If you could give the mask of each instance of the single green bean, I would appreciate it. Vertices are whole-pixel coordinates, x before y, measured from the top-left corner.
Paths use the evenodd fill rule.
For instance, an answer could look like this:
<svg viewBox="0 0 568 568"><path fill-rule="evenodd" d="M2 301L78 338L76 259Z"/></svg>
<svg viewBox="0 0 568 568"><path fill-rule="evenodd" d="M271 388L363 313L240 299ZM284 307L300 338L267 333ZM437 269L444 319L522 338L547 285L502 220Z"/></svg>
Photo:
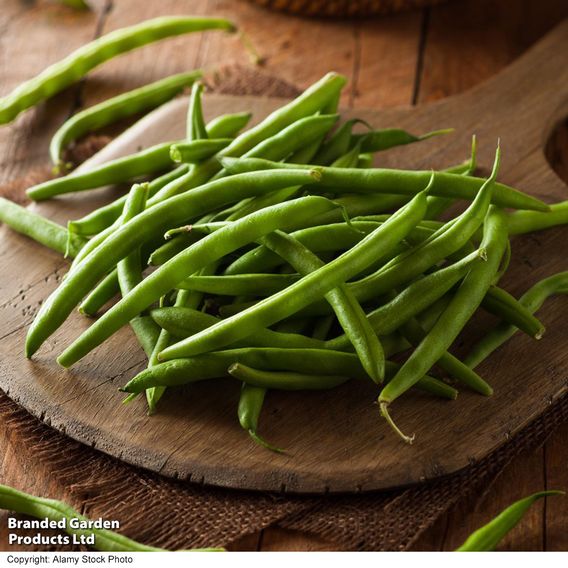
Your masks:
<svg viewBox="0 0 568 568"><path fill-rule="evenodd" d="M515 502L504 510L496 517L491 521L470 535L466 540L456 551L459 552L474 552L493 551L499 543L514 527L518 525L529 508L539 499L554 495L565 495L563 491L550 490L536 493L530 496Z"/></svg>
<svg viewBox="0 0 568 568"><path fill-rule="evenodd" d="M269 450L279 453L283 453L283 450L269 443L257 434L258 422L266 394L267 389L261 387L257 387L243 382L238 405L238 418L241 426L250 436L255 442ZM237 369L232 366L227 371L236 378L240 378L236 375L241 374L243 381L245 381L250 368L237 365ZM252 370L253 373L260 373L263 371Z"/></svg>
<svg viewBox="0 0 568 568"><path fill-rule="evenodd" d="M23 111L52 96L79 80L91 70L106 61L121 54L165 38L193 32L217 29L228 31L235 31L234 25L226 19L200 18L177 16L168 16L148 20L136 25L113 31L87 44L76 50L62 60L50 66L37 76L23 83L6 96L0 99L0 125L10 122Z"/></svg>
<svg viewBox="0 0 568 568"><path fill-rule="evenodd" d="M81 314L90 317L95 317L104 306L115 296L120 292L120 286L116 269L105 276L91 291L83 300L79 305L78 310Z"/></svg>
<svg viewBox="0 0 568 568"><path fill-rule="evenodd" d="M126 295L142 281L142 269L141 250L138 248L129 255L120 261L117 266L117 278L122 295ZM148 315L140 315L129 322L145 354L150 357L159 336L160 328ZM141 185L135 184L129 193L125 206L122 220L124 224L144 210L148 194L148 184Z"/></svg>
<svg viewBox="0 0 568 568"><path fill-rule="evenodd" d="M95 131L120 120L157 107L174 97L202 75L201 70L184 73L176 74L108 99L98 104L80 111L64 123L57 131L51 139L49 151L52 162L58 171L63 164L63 152L68 145L88 133Z"/></svg>
<svg viewBox="0 0 568 568"><path fill-rule="evenodd" d="M350 378L334 375L312 374L308 374L286 371L267 371L257 370L240 363L233 363L228 369L228 373L232 376L250 385L265 389L270 388L278 390L326 390L347 382Z"/></svg>
<svg viewBox="0 0 568 568"><path fill-rule="evenodd" d="M36 201L40 201L59 195L127 182L139 177L146 176L164 171L171 167L170 148L174 142L165 142L142 150L133 154L106 162L84 172L73 173L67 176L53 179L34 186L27 190L28 197Z"/></svg>
<svg viewBox="0 0 568 568"><path fill-rule="evenodd" d="M426 193L420 193L405 207L351 249L319 269L307 275L281 292L263 300L254 306L164 350L159 357L164 360L210 351L231 343L254 332L284 319L322 296L330 290L356 275L402 240L406 235L422 218L426 204ZM220 230L212 235L219 234Z"/></svg>
<svg viewBox="0 0 568 568"><path fill-rule="evenodd" d="M529 312L534 313L539 309L548 297L557 294L568 294L568 272L560 272L538 282L525 293L521 297L519 301ZM517 328L507 322L502 322L487 333L472 348L464 360L467 365L474 368L483 361L500 346L516 333Z"/></svg>
<svg viewBox="0 0 568 568"><path fill-rule="evenodd" d="M322 176L321 191L361 193L367 194L382 193L406 195L413 195L420 191L428 182L431 172L375 168L369 169L321 167ZM438 171L431 191L432 195L462 199L473 200L481 187L485 183L484 179ZM492 199L493 203L503 207L549 212L549 206L537 199L504 184L496 183ZM292 166L258 158L236 158L222 157L221 162L226 169L234 174L252 170L273 169ZM297 164L295 167L311 167Z"/></svg>
<svg viewBox="0 0 568 568"><path fill-rule="evenodd" d="M535 339L541 339L545 331L544 325L526 308L510 294L501 288L492 285L489 289L481 305L490 312L511 324Z"/></svg>
<svg viewBox="0 0 568 568"><path fill-rule="evenodd" d="M142 544L110 530L94 528L73 528L70 520L75 519L80 522L89 523L89 519L65 503L56 500L37 497L4 485L0 485L0 508L40 519L48 519L59 523L63 522L64 529L67 534L87 537L91 535L95 535L95 543L94 548L101 551L116 552L163 552L167 550ZM204 551L218 551L223 549L200 549Z"/></svg>
<svg viewBox="0 0 568 568"><path fill-rule="evenodd" d="M443 129L434 131L418 136L401 129L393 128L387 129L373 130L369 132L360 134L354 134L351 139L352 145L361 144L361 152L366 153L373 153L386 150L395 147L425 140L441 135L452 133L455 129Z"/></svg>
<svg viewBox="0 0 568 568"><path fill-rule="evenodd" d="M178 284L176 288L188 290L194 290L211 294L234 296L245 296L254 295L263 296L270 295L281 290L289 285L294 283L299 279L299 275L289 274L252 274L248 275L222 276L201 276L193 275Z"/></svg>
<svg viewBox="0 0 568 568"><path fill-rule="evenodd" d="M80 237L69 234L66 228L9 200L0 196L0 221L14 230L57 252L66 256L74 257L84 244L85 240Z"/></svg>
<svg viewBox="0 0 568 568"><path fill-rule="evenodd" d="M208 133L203 116L202 103L202 97L204 86L202 82L198 81L193 85L188 106L188 110L186 128L186 138L191 141L208 139Z"/></svg>
<svg viewBox="0 0 568 568"><path fill-rule="evenodd" d="M69 221L68 226L69 231L78 235L87 236L92 236L109 229L119 218L124 208L124 204L126 201L127 193L108 204L97 209L80 219ZM190 165L184 164L156 178L149 183L149 196L153 195L163 187L187 172Z"/></svg>
<svg viewBox="0 0 568 568"><path fill-rule="evenodd" d="M197 163L212 156L227 146L231 142L232 138L226 138L222 139L201 139L173 144L170 148L170 157L173 162L178 163Z"/></svg>
<svg viewBox="0 0 568 568"><path fill-rule="evenodd" d="M550 211L542 213L540 212L516 211L511 214L508 219L508 229L510 235L524 234L542 230L556 226L568 224L568 200L550 205Z"/></svg>

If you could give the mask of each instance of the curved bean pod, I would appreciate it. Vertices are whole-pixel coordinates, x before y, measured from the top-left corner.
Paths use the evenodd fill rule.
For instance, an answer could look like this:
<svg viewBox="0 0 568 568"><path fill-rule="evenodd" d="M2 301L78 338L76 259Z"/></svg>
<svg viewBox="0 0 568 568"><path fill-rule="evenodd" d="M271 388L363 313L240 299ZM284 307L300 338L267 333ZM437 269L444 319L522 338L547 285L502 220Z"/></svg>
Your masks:
<svg viewBox="0 0 568 568"><path fill-rule="evenodd" d="M250 374L260 373L263 371L253 370L249 370L249 368L237 365L236 369L233 364L228 371L234 377L243 380L238 406L238 418L241 426L251 437L258 444L270 450L281 454L284 450L278 448L267 442L257 434L258 422L264 401L267 389L246 383L246 377Z"/></svg>
<svg viewBox="0 0 568 568"><path fill-rule="evenodd" d="M538 282L520 297L519 302L526 307L529 312L534 313L539 309L548 297L557 294L568 294L568 272L561 272ZM515 334L518 328L506 322L502 322L486 334L479 342L474 345L469 353L464 360L464 363L473 368L477 366L499 347Z"/></svg>
<svg viewBox="0 0 568 568"><path fill-rule="evenodd" d="M490 522L479 529L469 536L465 542L455 551L459 552L475 552L490 551L494 550L504 536L518 524L531 506L539 499L554 495L565 495L563 491L550 490L548 491L539 492L518 501L509 506Z"/></svg>
<svg viewBox="0 0 568 568"><path fill-rule="evenodd" d="M66 146L88 133L98 130L108 125L123 119L157 107L173 98L202 75L201 70L192 72L176 74L108 99L100 103L85 109L74 115L63 124L52 137L49 149L51 161L58 170L62 164L63 152Z"/></svg>
<svg viewBox="0 0 568 568"><path fill-rule="evenodd" d="M193 140L189 142L181 142L171 145L169 153L172 161L176 163L189 163L193 164L209 158L227 146L231 142L231 138L223 139L203 139Z"/></svg>
<svg viewBox="0 0 568 568"><path fill-rule="evenodd" d="M6 96L0 99L0 124L11 122L19 113L59 92L79 80L88 72L102 63L116 56L165 38L193 32L217 29L227 31L235 31L234 25L226 19L200 18L177 16L169 16L151 19L136 25L113 31L77 49L61 61L50 66L36 77L23 83Z"/></svg>
<svg viewBox="0 0 568 568"><path fill-rule="evenodd" d="M30 188L26 192L29 198L38 201L44 200L59 195L102 187L106 185L117 184L127 182L141 176L145 176L163 171L171 167L170 148L174 143L170 142L164 142L150 147L130 155L112 160L87 171L49 180Z"/></svg>
<svg viewBox="0 0 568 568"><path fill-rule="evenodd" d="M66 256L74 257L77 253L84 245L85 241L80 237L69 234L66 228L11 201L0 196L0 222L5 224L14 230L59 253Z"/></svg>

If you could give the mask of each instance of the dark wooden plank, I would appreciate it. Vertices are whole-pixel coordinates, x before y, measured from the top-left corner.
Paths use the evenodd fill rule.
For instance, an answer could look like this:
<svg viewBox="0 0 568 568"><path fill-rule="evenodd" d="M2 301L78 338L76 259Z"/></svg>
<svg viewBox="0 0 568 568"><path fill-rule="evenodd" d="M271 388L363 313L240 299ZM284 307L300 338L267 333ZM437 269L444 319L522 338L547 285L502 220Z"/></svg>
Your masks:
<svg viewBox="0 0 568 568"><path fill-rule="evenodd" d="M22 82L33 77L48 65L57 61L74 49L95 38L100 12L82 13L56 3L43 2L39 4L26 3L15 0L5 0L0 11L0 52L2 56L0 62L0 95L6 94ZM22 114L10 125L0 127L0 184L15 178L45 162L49 138L74 107L78 87L71 87L64 92Z"/></svg>

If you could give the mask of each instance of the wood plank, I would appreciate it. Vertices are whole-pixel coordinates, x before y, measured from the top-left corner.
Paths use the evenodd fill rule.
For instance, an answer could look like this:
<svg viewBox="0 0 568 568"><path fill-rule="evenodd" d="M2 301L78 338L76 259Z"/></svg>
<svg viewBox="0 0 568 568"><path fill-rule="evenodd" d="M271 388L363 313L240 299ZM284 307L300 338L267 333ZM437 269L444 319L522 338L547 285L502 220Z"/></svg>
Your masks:
<svg viewBox="0 0 568 568"><path fill-rule="evenodd" d="M385 108L412 104L416 72L419 55L420 40L423 11L417 11L381 18L367 19L357 24L355 30L359 55L351 100L352 106L359 108Z"/></svg>
<svg viewBox="0 0 568 568"><path fill-rule="evenodd" d="M47 66L66 56L69 52L94 38L100 16L99 12L85 13L70 9L57 3L42 2L38 4L26 3L15 0L4 0L0 12L0 95L6 94L22 82L33 77ZM62 93L22 114L10 125L0 127L0 184L20 176L25 172L46 162L48 140L74 106L78 87L71 87Z"/></svg>
<svg viewBox="0 0 568 568"><path fill-rule="evenodd" d="M308 551L306 552L316 551L320 552L325 551L335 551L340 549L338 547L315 535L308 535L298 531L279 528L272 528L264 531L262 537L260 545L263 552L270 551L270 552L283 551Z"/></svg>
<svg viewBox="0 0 568 568"><path fill-rule="evenodd" d="M568 438L568 422L556 432L545 445L544 452L544 460L546 480L545 489L559 489L568 492L568 450L566 442ZM548 551L568 552L568 496L547 499L543 520L544 538L544 549Z"/></svg>

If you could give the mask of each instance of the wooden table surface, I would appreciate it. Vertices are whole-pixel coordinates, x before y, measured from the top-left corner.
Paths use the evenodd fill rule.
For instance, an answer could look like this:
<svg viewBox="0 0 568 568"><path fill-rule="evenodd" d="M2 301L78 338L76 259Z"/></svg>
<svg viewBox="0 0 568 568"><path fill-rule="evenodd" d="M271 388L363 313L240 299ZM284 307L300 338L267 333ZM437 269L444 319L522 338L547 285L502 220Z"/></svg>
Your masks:
<svg viewBox="0 0 568 568"><path fill-rule="evenodd" d="M154 3L135 0L91 0L96 6L94 13L79 13L61 6L55 0L3 0L0 15L0 96L81 45L103 33L159 15L188 14L231 17L245 29L264 60L264 71L304 88L332 68L350 78L342 104L354 108L414 105L459 93L498 72L568 14L568 3L564 0L452 0L446 5L385 18L354 21L305 20L269 12L240 0L163 0ZM211 68L222 63L250 64L236 39L212 33L163 41L159 49L150 46L112 61L91 74L86 81L20 117L14 124L0 129L0 185L26 174L28 170L47 164L47 142L59 124L76 109L172 73L198 67ZM568 424L555 433L541 449L521 456L483 493L447 514L418 541L415 550L453 550L471 532L515 499L535 491L549 488L568 489ZM552 499L533 508L520 525L503 541L502 550L568 550L568 499ZM31 465L18 460L17 440L8 439L0 428L0 481L39 494L58 496L52 482L36 474ZM271 528L242 540L233 547L240 550L329 550L333 547L308 535ZM556 148L565 134L560 133L551 148Z"/></svg>

